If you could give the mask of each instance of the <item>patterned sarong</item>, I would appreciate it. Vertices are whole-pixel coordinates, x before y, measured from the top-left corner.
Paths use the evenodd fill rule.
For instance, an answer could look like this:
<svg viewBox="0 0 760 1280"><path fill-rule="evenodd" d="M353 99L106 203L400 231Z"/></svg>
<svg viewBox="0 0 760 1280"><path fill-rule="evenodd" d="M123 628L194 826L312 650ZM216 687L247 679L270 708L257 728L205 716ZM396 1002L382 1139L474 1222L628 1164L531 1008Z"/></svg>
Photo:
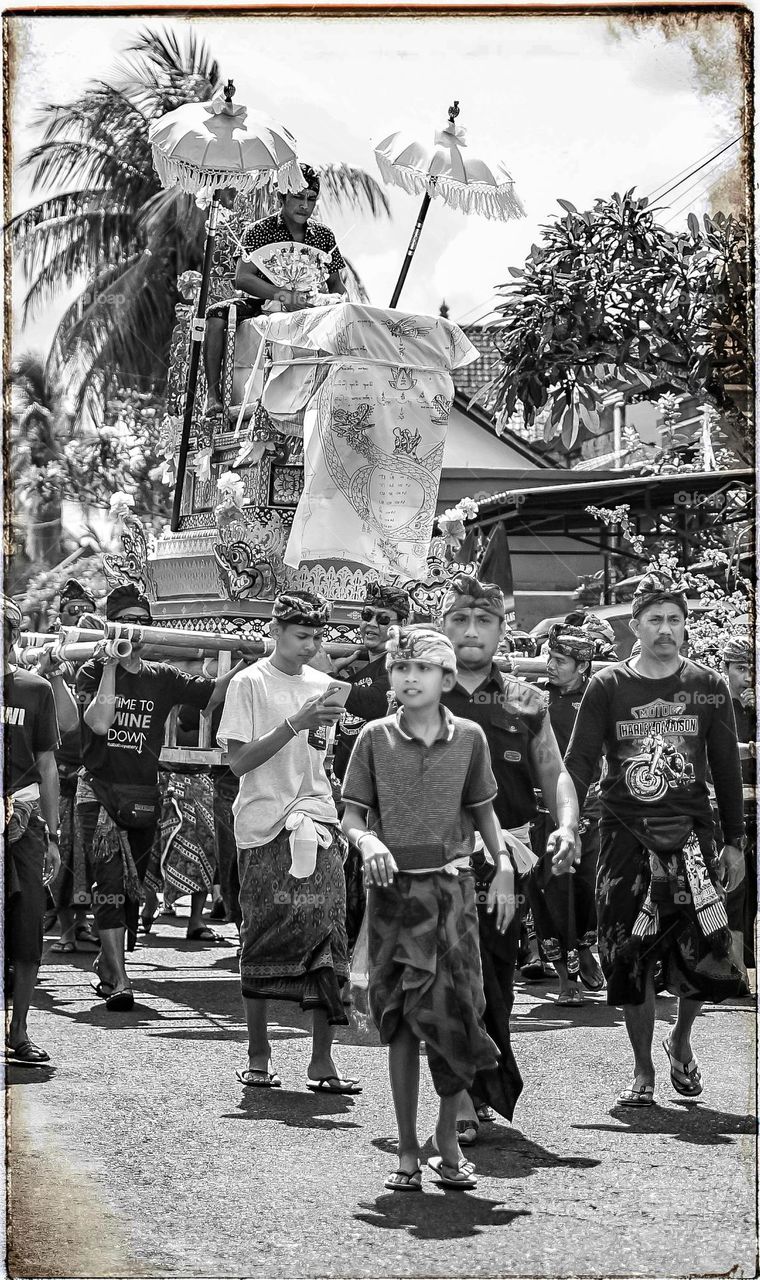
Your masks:
<svg viewBox="0 0 760 1280"><path fill-rule="evenodd" d="M748 994L745 976L732 949L728 954L716 954L712 922L721 928L722 914L715 911L715 900L723 896L712 828L698 831L699 865L696 875L702 887L697 895L690 889L694 875L693 849L690 876L680 854L676 860L683 869L686 887L664 894L668 860L659 855L656 866L665 873L652 882L653 856L633 831L618 827L602 829L597 886L597 901L600 962L607 981L607 1003L613 1005L641 1004L645 1000L647 971L656 959L662 962L666 987L674 996L713 1003ZM706 904L710 910L709 920L703 921L697 914ZM654 912L652 898L658 902ZM705 932L705 923L713 935Z"/></svg>
<svg viewBox="0 0 760 1280"><path fill-rule="evenodd" d="M264 846L239 849L240 903L242 912L240 969L242 993L245 998L266 998L298 1001L304 1009L323 1007L331 1024L348 1025L340 989L349 977L345 918L346 906L343 862L347 844L338 827L328 827L334 838L328 848L318 847L315 870L311 876L296 880L290 875L291 857L289 833L286 829Z"/></svg>
<svg viewBox="0 0 760 1280"><path fill-rule="evenodd" d="M369 1004L383 1043L390 1043L403 1021L426 1046L428 1062L436 1092L445 1097L477 1085L477 1092L491 1102L493 1091L488 1082L497 1076L498 1050L483 1026L485 1007L473 873L461 870L456 877L443 874L417 875L398 874L390 886L371 887L368 897ZM490 1104L499 1107L497 1098Z"/></svg>

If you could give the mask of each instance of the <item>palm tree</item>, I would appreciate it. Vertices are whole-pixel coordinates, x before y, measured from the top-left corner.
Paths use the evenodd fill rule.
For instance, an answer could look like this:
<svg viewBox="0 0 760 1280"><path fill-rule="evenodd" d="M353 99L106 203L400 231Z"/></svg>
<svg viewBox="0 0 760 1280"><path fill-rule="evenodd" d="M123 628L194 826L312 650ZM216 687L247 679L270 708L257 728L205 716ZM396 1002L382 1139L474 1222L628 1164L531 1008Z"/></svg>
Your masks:
<svg viewBox="0 0 760 1280"><path fill-rule="evenodd" d="M73 412L62 385L52 377L42 357L35 353L23 353L11 368L12 408L10 423L10 475L12 499L11 518L16 517L18 534L25 523L24 552L31 563L55 564L62 554L62 472L59 461L72 437L73 427Z"/></svg>
<svg viewBox="0 0 760 1280"><path fill-rule="evenodd" d="M43 199L10 222L15 247L29 287L23 302L23 321L50 303L60 290L85 279L87 284L60 320L50 351L50 374L63 379L76 395L78 416L86 410L99 421L113 386L129 385L145 391L163 389L177 297L176 278L185 271L201 268L205 217L188 194L163 190L153 165L147 130L153 120L189 101L205 101L214 95L222 80L217 61L191 31L182 44L173 32L142 30L125 52L118 83L93 82L75 102L42 108L43 139L22 161L21 167L32 172L32 190L52 186L63 190ZM321 170L327 202L379 216L390 211L380 184L362 170L342 165ZM253 216L262 216L270 210L259 200L252 205Z"/></svg>

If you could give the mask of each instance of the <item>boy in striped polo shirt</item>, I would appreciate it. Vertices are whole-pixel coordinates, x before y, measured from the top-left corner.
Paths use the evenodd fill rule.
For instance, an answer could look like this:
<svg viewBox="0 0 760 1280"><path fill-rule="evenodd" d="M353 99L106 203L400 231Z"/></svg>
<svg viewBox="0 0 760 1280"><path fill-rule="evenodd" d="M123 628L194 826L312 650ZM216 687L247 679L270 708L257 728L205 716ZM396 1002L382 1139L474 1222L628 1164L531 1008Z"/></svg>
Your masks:
<svg viewBox="0 0 760 1280"><path fill-rule="evenodd" d="M456 657L448 639L430 626L391 627L387 648L391 687L399 704L398 713L365 725L359 736L345 777L343 830L362 855L368 892L369 999L371 1011L389 1051L389 1070L399 1135L399 1167L384 1183L389 1190L421 1190L420 1148L416 1131L420 1041L425 1041L433 1084L441 1100L435 1140L440 1154L427 1162L444 1186L467 1190L477 1185L458 1145L456 1122L461 1093L478 1081L478 1091L501 1111L497 1049L483 1025L484 1001L473 874L470 863L476 828L498 867L487 898L500 930L505 930L514 912L514 872L493 808L496 787L485 736L478 725L454 716L441 705L441 695L456 682Z"/></svg>

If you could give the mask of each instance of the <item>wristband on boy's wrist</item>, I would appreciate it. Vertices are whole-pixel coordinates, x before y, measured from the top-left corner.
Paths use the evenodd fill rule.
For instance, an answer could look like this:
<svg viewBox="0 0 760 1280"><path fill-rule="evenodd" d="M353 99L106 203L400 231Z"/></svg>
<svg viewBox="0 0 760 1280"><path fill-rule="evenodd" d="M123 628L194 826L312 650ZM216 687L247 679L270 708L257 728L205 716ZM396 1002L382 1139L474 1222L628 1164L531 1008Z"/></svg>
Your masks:
<svg viewBox="0 0 760 1280"><path fill-rule="evenodd" d="M298 736L299 730L298 731L287 717L284 721L284 725L289 729L293 737Z"/></svg>
<svg viewBox="0 0 760 1280"><path fill-rule="evenodd" d="M365 838L374 834L373 832L369 831L364 831L356 838L355 843L357 849L361 852L361 846L362 842Z"/></svg>

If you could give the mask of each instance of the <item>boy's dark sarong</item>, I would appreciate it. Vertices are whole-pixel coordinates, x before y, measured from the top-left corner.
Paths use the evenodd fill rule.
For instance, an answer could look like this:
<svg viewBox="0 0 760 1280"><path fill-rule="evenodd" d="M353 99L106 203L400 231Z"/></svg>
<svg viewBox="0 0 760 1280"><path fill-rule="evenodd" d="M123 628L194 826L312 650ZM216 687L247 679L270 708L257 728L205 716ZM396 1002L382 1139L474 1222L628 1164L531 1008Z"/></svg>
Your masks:
<svg viewBox="0 0 760 1280"><path fill-rule="evenodd" d="M170 903L185 895L211 892L216 864L212 782L208 775L171 771L162 782L162 798L158 837L152 851L146 881L156 892L163 886L166 903Z"/></svg>
<svg viewBox="0 0 760 1280"><path fill-rule="evenodd" d="M390 1043L403 1021L426 1046L428 1062L436 1092L442 1097L473 1088L504 1115L509 1104L497 1067L498 1049L485 1030L483 1018L485 1007L473 873L460 870L457 876L441 873L417 875L397 874L389 887L371 887L368 899L369 1004L383 1043Z"/></svg>
<svg viewBox="0 0 760 1280"><path fill-rule="evenodd" d="M632 943L633 928L646 898L651 878L648 851L628 828L602 828L597 888L599 955L607 983L607 1003L614 1006L642 1004L645 998L647 970L655 959L663 963L665 987L677 997L714 1003L748 994L747 983L733 956L717 957L699 926L692 900L659 908L659 933ZM719 886L717 857L711 827L696 831L709 879Z"/></svg>
<svg viewBox="0 0 760 1280"><path fill-rule="evenodd" d="M520 919L517 911L504 934L497 931L495 913L488 913L485 903L488 889L487 883L478 882L477 886L480 953L485 1001L484 1023L486 1030L498 1048L500 1056L497 1070L498 1082L488 1073L488 1090L490 1097L484 1095L479 1087L481 1076L477 1076L470 1095L475 1106L490 1105L511 1121L516 1104L523 1090L523 1081L512 1050L510 1030L510 1022L514 1001L514 980L520 937ZM501 1098L495 1101L495 1091L500 1088Z"/></svg>
<svg viewBox="0 0 760 1280"><path fill-rule="evenodd" d="M238 857L242 917L241 936L242 950L240 966L242 993L245 998L264 998L298 1001L304 1009L323 1007L332 1025L349 1024L339 990L348 978L345 884L343 868L344 838L337 827L332 827L333 839L328 848L318 848L315 872L305 879L294 879L290 874L291 856L288 832L284 830L265 846L240 849Z"/></svg>

